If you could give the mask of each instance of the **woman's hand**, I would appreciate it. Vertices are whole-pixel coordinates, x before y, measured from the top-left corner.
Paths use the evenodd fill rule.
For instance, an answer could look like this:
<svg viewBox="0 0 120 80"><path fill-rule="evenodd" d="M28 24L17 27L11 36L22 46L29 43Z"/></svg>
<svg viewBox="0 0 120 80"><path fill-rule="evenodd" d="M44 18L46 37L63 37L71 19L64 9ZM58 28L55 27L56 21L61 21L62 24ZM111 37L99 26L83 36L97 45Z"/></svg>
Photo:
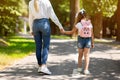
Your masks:
<svg viewBox="0 0 120 80"><path fill-rule="evenodd" d="M35 34L33 32L29 32L29 34L33 36Z"/></svg>
<svg viewBox="0 0 120 80"><path fill-rule="evenodd" d="M35 33L31 32L32 35L35 35L33 34Z"/></svg>
<svg viewBox="0 0 120 80"><path fill-rule="evenodd" d="M64 29L60 29L60 31L63 35L65 33Z"/></svg>

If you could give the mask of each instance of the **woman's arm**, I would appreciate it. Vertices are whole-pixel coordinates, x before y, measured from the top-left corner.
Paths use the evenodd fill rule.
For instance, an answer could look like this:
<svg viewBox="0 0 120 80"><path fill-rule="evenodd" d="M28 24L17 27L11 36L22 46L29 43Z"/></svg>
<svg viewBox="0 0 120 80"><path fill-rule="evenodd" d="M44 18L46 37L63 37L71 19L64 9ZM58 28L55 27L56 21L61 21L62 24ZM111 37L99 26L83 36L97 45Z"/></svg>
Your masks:
<svg viewBox="0 0 120 80"><path fill-rule="evenodd" d="M30 32L33 32L32 28L33 24L33 17L31 13L29 13L29 24Z"/></svg>
<svg viewBox="0 0 120 80"><path fill-rule="evenodd" d="M48 0L49 2L48 1L49 5L48 11L50 19L58 26L60 30L64 30L63 27L55 13L53 8L49 0Z"/></svg>
<svg viewBox="0 0 120 80"><path fill-rule="evenodd" d="M32 29L33 25L33 16L31 11L32 11L30 7L31 7L31 0L29 3L29 23L30 33L34 32L33 31Z"/></svg>

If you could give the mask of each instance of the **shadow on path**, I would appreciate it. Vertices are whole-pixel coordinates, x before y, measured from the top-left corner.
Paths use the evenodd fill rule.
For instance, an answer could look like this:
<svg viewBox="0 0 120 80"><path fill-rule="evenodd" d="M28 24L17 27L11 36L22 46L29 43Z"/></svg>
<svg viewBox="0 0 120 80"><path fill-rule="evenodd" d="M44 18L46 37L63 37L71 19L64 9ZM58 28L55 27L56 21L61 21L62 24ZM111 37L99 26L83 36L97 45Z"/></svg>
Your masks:
<svg viewBox="0 0 120 80"><path fill-rule="evenodd" d="M106 52L106 51L113 50L113 48L106 45L100 44L96 44L94 49L91 50L91 55L92 55L90 63L90 70L92 74L93 75L87 76L83 76L79 75L79 77L75 78L71 76L72 74L73 69L77 68L77 64L75 62L74 58L78 58L75 56L77 53L76 41L68 41L56 40L51 42L49 57L48 62L48 67L52 72L54 74L50 75L41 75L38 73L37 72L37 66L36 61L35 54L29 56L24 59L23 59L18 63L2 71L0 71L0 80L2 79L5 80L120 80L120 67L119 69L120 64L120 60L113 60L109 58L110 59L99 57L101 58L94 56L94 54L101 54L99 53L95 53L93 52L98 51L106 55L107 54L114 54L115 52L114 53L110 52ZM118 54L120 54L119 52Z"/></svg>

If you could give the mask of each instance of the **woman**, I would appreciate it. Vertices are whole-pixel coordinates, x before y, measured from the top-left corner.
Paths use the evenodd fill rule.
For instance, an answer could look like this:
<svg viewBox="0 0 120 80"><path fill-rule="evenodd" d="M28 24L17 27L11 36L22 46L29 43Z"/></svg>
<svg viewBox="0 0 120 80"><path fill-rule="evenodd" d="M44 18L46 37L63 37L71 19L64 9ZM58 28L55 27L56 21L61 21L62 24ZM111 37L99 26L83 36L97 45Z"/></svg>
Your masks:
<svg viewBox="0 0 120 80"><path fill-rule="evenodd" d="M38 67L38 72L41 72L47 74L51 74L51 73L47 67L46 63L47 63L48 54L50 42L51 29L50 28L49 18L58 26L61 32L64 31L63 28L54 12L54 11L51 4L49 0L31 0L29 3L29 22L30 32L33 34L36 45L36 57L38 62L39 68Z"/></svg>

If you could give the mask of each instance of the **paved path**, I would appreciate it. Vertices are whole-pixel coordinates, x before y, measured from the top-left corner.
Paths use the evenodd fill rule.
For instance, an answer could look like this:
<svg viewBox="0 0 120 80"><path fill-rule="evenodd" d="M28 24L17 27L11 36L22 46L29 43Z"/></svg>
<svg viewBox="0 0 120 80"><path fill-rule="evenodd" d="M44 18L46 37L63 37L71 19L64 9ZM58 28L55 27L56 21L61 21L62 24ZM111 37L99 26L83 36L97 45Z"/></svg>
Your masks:
<svg viewBox="0 0 120 80"><path fill-rule="evenodd" d="M90 70L92 74L93 75L88 76L82 75L77 76L73 76L73 71L76 67L77 69L77 54L76 41L70 40L51 40L50 52L49 54L48 63L48 67L52 72L54 74L50 75L41 75L38 73L37 72L37 66L36 62L35 53L32 54L27 57L24 58L17 62L13 65L12 66L5 69L1 71L0 72L0 80L120 80L120 49L114 48L107 45L99 44L95 44L95 48L91 50L90 58L91 56L90 65Z"/></svg>

